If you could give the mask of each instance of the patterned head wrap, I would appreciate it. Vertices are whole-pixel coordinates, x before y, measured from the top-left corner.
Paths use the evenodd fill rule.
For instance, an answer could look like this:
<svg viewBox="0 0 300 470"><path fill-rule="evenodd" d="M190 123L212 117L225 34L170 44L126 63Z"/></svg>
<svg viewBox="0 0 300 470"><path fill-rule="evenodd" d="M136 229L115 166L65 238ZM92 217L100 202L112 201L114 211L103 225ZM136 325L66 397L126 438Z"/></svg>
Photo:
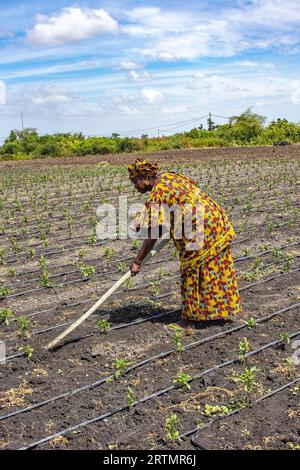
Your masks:
<svg viewBox="0 0 300 470"><path fill-rule="evenodd" d="M129 176L131 180L135 179L136 177L140 175L144 175L150 177L155 177L157 174L159 170L157 163L151 163L142 158L137 158L133 163L128 166Z"/></svg>

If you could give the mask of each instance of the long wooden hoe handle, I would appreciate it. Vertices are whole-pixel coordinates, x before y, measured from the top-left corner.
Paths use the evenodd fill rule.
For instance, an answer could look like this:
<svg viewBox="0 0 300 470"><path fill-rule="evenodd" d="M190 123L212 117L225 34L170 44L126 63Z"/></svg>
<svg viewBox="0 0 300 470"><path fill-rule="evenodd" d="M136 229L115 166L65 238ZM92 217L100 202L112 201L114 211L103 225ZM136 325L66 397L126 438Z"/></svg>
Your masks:
<svg viewBox="0 0 300 470"><path fill-rule="evenodd" d="M94 312L116 291L119 287L131 277L131 271L129 270L94 304L90 309L81 316L64 331L53 340L45 347L48 349L52 349L64 338L74 330L81 324ZM170 239L162 237L161 239L157 240L153 248L143 261L143 264L147 262L151 258L159 251L163 248L163 247Z"/></svg>

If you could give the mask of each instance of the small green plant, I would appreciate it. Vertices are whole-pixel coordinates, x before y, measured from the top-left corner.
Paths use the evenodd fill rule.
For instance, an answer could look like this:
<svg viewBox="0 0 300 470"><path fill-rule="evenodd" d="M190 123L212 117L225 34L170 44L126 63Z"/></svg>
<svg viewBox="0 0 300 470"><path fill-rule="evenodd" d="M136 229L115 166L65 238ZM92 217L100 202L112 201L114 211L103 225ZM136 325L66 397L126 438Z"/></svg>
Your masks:
<svg viewBox="0 0 300 470"><path fill-rule="evenodd" d="M116 254L114 249L107 247L105 248L104 249L104 253L105 257L106 257L110 260L111 260L115 257L115 253Z"/></svg>
<svg viewBox="0 0 300 470"><path fill-rule="evenodd" d="M179 422L178 417L176 414L177 413L173 413L165 419L164 430L166 437L162 438L165 442L169 441L173 442L178 441L176 440L181 441L181 440L179 436L179 432L177 428Z"/></svg>
<svg viewBox="0 0 300 470"><path fill-rule="evenodd" d="M29 248L27 252L30 258L33 259L34 259L36 254L36 250L33 248Z"/></svg>
<svg viewBox="0 0 300 470"><path fill-rule="evenodd" d="M16 275L16 270L12 267L8 267L7 270L8 275L13 277L14 276Z"/></svg>
<svg viewBox="0 0 300 470"><path fill-rule="evenodd" d="M191 387L189 383L189 382L192 378L193 377L188 374L184 373L181 370L177 375L177 376L173 381L173 383L175 383L179 385L181 387L186 387L189 391Z"/></svg>
<svg viewBox="0 0 300 470"><path fill-rule="evenodd" d="M78 260L82 262L84 257L86 253L86 250L82 249L80 249L77 254L78 258Z"/></svg>
<svg viewBox="0 0 300 470"><path fill-rule="evenodd" d="M88 245L93 246L96 244L97 240L97 236L93 234L93 235L88 236L87 241Z"/></svg>
<svg viewBox="0 0 300 470"><path fill-rule="evenodd" d="M250 349L250 346L248 341L246 337L244 337L244 340L239 343L239 357L242 363L245 364L246 360L246 356Z"/></svg>
<svg viewBox="0 0 300 470"><path fill-rule="evenodd" d="M300 450L300 444L297 444L290 442L289 441L288 445L291 450Z"/></svg>
<svg viewBox="0 0 300 470"><path fill-rule="evenodd" d="M127 390L127 404L128 408L131 408L134 404L136 401L136 397L132 388L130 387L128 387Z"/></svg>
<svg viewBox="0 0 300 470"><path fill-rule="evenodd" d="M25 333L27 332L29 327L29 323L28 319L24 316L21 316L17 319L19 327L23 333Z"/></svg>
<svg viewBox="0 0 300 470"><path fill-rule="evenodd" d="M10 289L8 287L4 286L0 287L0 297L6 298L10 293Z"/></svg>
<svg viewBox="0 0 300 470"><path fill-rule="evenodd" d="M18 350L20 350L24 353L25 357L27 357L29 359L31 358L34 350L31 346L27 345L22 347Z"/></svg>
<svg viewBox="0 0 300 470"><path fill-rule="evenodd" d="M0 321L5 323L4 324L7 326L9 326L11 320L12 320L13 316L13 312L8 308L5 308L0 310Z"/></svg>
<svg viewBox="0 0 300 470"><path fill-rule="evenodd" d="M291 340L290 335L289 333L285 332L283 333L281 333L280 336L281 341L285 344L289 344Z"/></svg>
<svg viewBox="0 0 300 470"><path fill-rule="evenodd" d="M0 249L0 265L3 265L4 263L5 251L4 249Z"/></svg>
<svg viewBox="0 0 300 470"><path fill-rule="evenodd" d="M38 263L41 269L41 270L45 270L47 267L47 261L45 257L43 256L45 255L41 255L39 259Z"/></svg>
<svg viewBox="0 0 300 470"><path fill-rule="evenodd" d="M240 382L244 385L244 389L247 394L247 401L249 404L250 400L250 395L254 389L258 386L258 384L255 380L257 370L255 366L252 367L244 369L244 372L239 375L233 377L234 382Z"/></svg>
<svg viewBox="0 0 300 470"><path fill-rule="evenodd" d="M80 271L83 278L87 278L92 276L95 272L95 268L94 266L90 266L84 265L82 264L80 267Z"/></svg>
<svg viewBox="0 0 300 470"><path fill-rule="evenodd" d="M47 288L53 287L49 279L49 275L47 270L43 270L40 275L41 285Z"/></svg>
<svg viewBox="0 0 300 470"><path fill-rule="evenodd" d="M125 373L125 372L127 368L131 363L131 362L124 359L115 358L113 365L116 370L114 376L116 381L117 380Z"/></svg>
<svg viewBox="0 0 300 470"><path fill-rule="evenodd" d="M161 282L160 280L155 280L157 281L151 281L150 284L151 285L149 289L150 293L154 296L158 296L160 292L160 289L159 289Z"/></svg>
<svg viewBox="0 0 300 470"><path fill-rule="evenodd" d="M246 324L249 329L250 329L256 326L256 322L255 319L251 317L251 318L246 321Z"/></svg>
<svg viewBox="0 0 300 470"><path fill-rule="evenodd" d="M182 340L183 336L183 332L182 328L175 324L168 325L174 332L172 336L172 341L176 348L176 351L181 353L182 352L184 351L184 348Z"/></svg>
<svg viewBox="0 0 300 470"><path fill-rule="evenodd" d="M122 261L118 263L117 267L118 271L123 273L125 270L127 266L125 262L123 261Z"/></svg>
<svg viewBox="0 0 300 470"><path fill-rule="evenodd" d="M213 405L205 404L203 414L208 417L217 415L219 416L223 416L229 413L232 410L226 405Z"/></svg>
<svg viewBox="0 0 300 470"><path fill-rule="evenodd" d="M141 243L141 241L137 239L135 240L133 240L131 247L134 250L138 249L140 247Z"/></svg>
<svg viewBox="0 0 300 470"><path fill-rule="evenodd" d="M96 322L97 329L98 328L100 333L102 334L106 334L110 328L110 323L105 319L101 319Z"/></svg>
<svg viewBox="0 0 300 470"><path fill-rule="evenodd" d="M127 289L131 289L133 286L132 276L131 278L130 276L124 284Z"/></svg>

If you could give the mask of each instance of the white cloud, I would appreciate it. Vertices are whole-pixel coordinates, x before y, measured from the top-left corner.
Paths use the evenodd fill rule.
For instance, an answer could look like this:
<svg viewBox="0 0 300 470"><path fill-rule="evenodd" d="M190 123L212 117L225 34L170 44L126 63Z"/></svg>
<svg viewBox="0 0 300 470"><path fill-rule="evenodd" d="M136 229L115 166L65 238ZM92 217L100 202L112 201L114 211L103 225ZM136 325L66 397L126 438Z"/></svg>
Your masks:
<svg viewBox="0 0 300 470"><path fill-rule="evenodd" d="M143 82L151 80L152 76L151 74L146 71L140 73L134 70L131 70L127 75L128 81L131 82Z"/></svg>
<svg viewBox="0 0 300 470"><path fill-rule="evenodd" d="M149 104L153 104L161 102L163 99L163 94L157 90L150 88L146 88L142 90L141 94L143 99L145 103Z"/></svg>
<svg viewBox="0 0 300 470"><path fill-rule="evenodd" d="M49 109L52 107L56 107L60 105L65 105L70 103L78 99L71 91L66 88L62 86L46 84L47 85L34 86L30 86L24 87L21 95L21 99L23 106L29 107L30 109L35 108L41 110Z"/></svg>
<svg viewBox="0 0 300 470"><path fill-rule="evenodd" d="M6 87L5 83L6 82L0 81L0 105L2 105L6 104Z"/></svg>
<svg viewBox="0 0 300 470"><path fill-rule="evenodd" d="M239 61L235 62L235 66L236 65L240 67L251 68L255 68L259 66L259 63L254 61L246 60L242 60L244 61Z"/></svg>
<svg viewBox="0 0 300 470"><path fill-rule="evenodd" d="M110 16L104 9L95 9L71 7L66 7L59 12L49 17L38 15L37 19L38 23L31 30L27 32L27 39L30 43L37 44L43 44L58 45L70 42L74 42L109 33L114 33L118 31L118 22Z"/></svg>
<svg viewBox="0 0 300 470"><path fill-rule="evenodd" d="M122 61L119 67L122 70L135 70L133 69L143 68L143 66L144 65L140 64L130 61Z"/></svg>
<svg viewBox="0 0 300 470"><path fill-rule="evenodd" d="M121 30L127 34L136 37L145 38L143 45L137 51L144 56L164 61L186 59L191 61L197 58L206 56L217 57L229 57L248 49L265 49L277 47L292 49L299 41L299 32L300 15L299 0L252 0L250 1L238 1L235 7L224 7L217 10L204 9L200 12L183 10L172 11L156 7L143 7L133 9L128 15L130 22L126 26L122 25ZM255 62L249 61L240 61L240 66L249 67L255 67Z"/></svg>
<svg viewBox="0 0 300 470"><path fill-rule="evenodd" d="M292 84L292 91L293 89L291 96L291 102L296 105L299 105L300 103L300 80L294 80Z"/></svg>

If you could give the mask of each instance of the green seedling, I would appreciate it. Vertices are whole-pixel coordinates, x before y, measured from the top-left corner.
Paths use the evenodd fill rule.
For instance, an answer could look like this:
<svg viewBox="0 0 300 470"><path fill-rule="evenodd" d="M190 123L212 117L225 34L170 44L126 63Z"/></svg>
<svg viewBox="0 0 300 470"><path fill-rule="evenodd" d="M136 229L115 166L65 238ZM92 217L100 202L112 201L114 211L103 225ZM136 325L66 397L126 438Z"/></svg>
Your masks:
<svg viewBox="0 0 300 470"><path fill-rule="evenodd" d="M283 333L281 333L280 336L281 341L285 344L289 344L291 340L290 335L289 333L285 332Z"/></svg>
<svg viewBox="0 0 300 470"><path fill-rule="evenodd" d="M3 265L4 263L5 251L4 249L0 249L0 265Z"/></svg>
<svg viewBox="0 0 300 470"><path fill-rule="evenodd" d="M162 438L165 442L170 441L170 442L181 441L180 437L179 436L179 432L177 428L179 422L178 417L175 412L171 414L171 415L167 417L165 421L164 430L166 437Z"/></svg>
<svg viewBox="0 0 300 470"><path fill-rule="evenodd" d="M181 371L177 374L177 376L173 382L173 383L177 384L181 387L187 388L189 391L191 388L191 387L189 383L190 379L191 381L193 377L188 374L184 373Z"/></svg>
<svg viewBox="0 0 300 470"><path fill-rule="evenodd" d="M138 240L133 240L131 247L134 251L135 250L139 248L141 243L141 241L137 239Z"/></svg>
<svg viewBox="0 0 300 470"><path fill-rule="evenodd" d="M120 359L116 358L113 364L113 365L116 370L114 376L116 381L117 380L125 373L125 372L127 368L131 363L131 362L124 359Z"/></svg>
<svg viewBox="0 0 300 470"><path fill-rule="evenodd" d="M9 267L8 269L7 267L7 272L9 276L13 276L12 277L16 275L16 271L13 267Z"/></svg>
<svg viewBox="0 0 300 470"><path fill-rule="evenodd" d="M27 357L29 359L31 358L34 350L31 346L27 345L25 346L24 346L18 349L23 352L26 358Z"/></svg>
<svg viewBox="0 0 300 470"><path fill-rule="evenodd" d="M133 390L131 387L128 387L127 390L127 404L128 408L131 408L137 400Z"/></svg>
<svg viewBox="0 0 300 470"><path fill-rule="evenodd" d="M10 293L10 289L8 287L2 286L4 287L0 287L0 297L6 298Z"/></svg>
<svg viewBox="0 0 300 470"><path fill-rule="evenodd" d="M13 318L13 313L9 308L5 308L0 310L0 321L4 323L7 326L9 326L10 322Z"/></svg>
<svg viewBox="0 0 300 470"><path fill-rule="evenodd" d="M151 285L149 289L150 293L154 296L158 296L160 292L159 285L160 287L161 281L159 280L155 280L157 281L151 281L150 283Z"/></svg>
<svg viewBox="0 0 300 470"><path fill-rule="evenodd" d="M125 262L123 261L122 261L118 263L117 267L118 271L123 273L125 270L127 266Z"/></svg>
<svg viewBox="0 0 300 470"><path fill-rule="evenodd" d="M251 318L246 321L246 324L249 329L250 329L256 326L256 322L255 319L251 317Z"/></svg>
<svg viewBox="0 0 300 470"><path fill-rule="evenodd" d="M93 246L96 244L97 240L97 239L96 235L90 235L89 237L88 235L87 241L88 245Z"/></svg>
<svg viewBox="0 0 300 470"><path fill-rule="evenodd" d="M82 249L80 249L77 254L78 258L79 261L83 261L83 259L86 253L86 250Z"/></svg>
<svg viewBox="0 0 300 470"><path fill-rule="evenodd" d="M104 253L105 257L106 257L110 260L112 260L115 256L116 253L115 252L112 248L107 247L104 249Z"/></svg>
<svg viewBox="0 0 300 470"><path fill-rule="evenodd" d="M41 255L39 259L38 263L42 271L43 270L47 268L47 261L45 257L43 256L45 255Z"/></svg>
<svg viewBox="0 0 300 470"><path fill-rule="evenodd" d="M176 348L177 353L178 352L182 352L184 351L184 347L182 342L183 332L182 328L175 324L171 324L173 325L169 325L169 329L170 327L174 332L172 336L172 341Z"/></svg>
<svg viewBox="0 0 300 470"><path fill-rule="evenodd" d="M242 363L245 364L246 360L246 356L250 349L250 346L248 341L246 337L244 337L244 340L239 343L239 357Z"/></svg>
<svg viewBox="0 0 300 470"><path fill-rule="evenodd" d="M43 270L40 275L41 285L47 288L51 288L52 286L52 285L49 279L49 275L47 270Z"/></svg>
<svg viewBox="0 0 300 470"><path fill-rule="evenodd" d="M95 272L95 267L93 266L81 265L80 267L80 271L83 278L87 278L92 276Z"/></svg>
<svg viewBox="0 0 300 470"><path fill-rule="evenodd" d="M21 328L22 333L26 333L27 332L29 327L29 323L28 319L24 316L19 316L17 320L19 325L20 330Z"/></svg>
<svg viewBox="0 0 300 470"><path fill-rule="evenodd" d="M233 378L234 382L241 382L244 386L245 392L249 395L258 385L258 384L255 380L257 370L255 366L249 368L245 368L243 373L234 377Z"/></svg>
<svg viewBox="0 0 300 470"><path fill-rule="evenodd" d="M33 248L30 249L29 248L27 252L30 258L33 259L35 258L36 250Z"/></svg>
<svg viewBox="0 0 300 470"><path fill-rule="evenodd" d="M228 406L224 405L213 405L205 404L203 414L204 415L208 417L217 415L219 416L223 416L229 413L231 410Z"/></svg>
<svg viewBox="0 0 300 470"><path fill-rule="evenodd" d="M133 286L133 282L131 277L130 276L124 284L127 289L131 289Z"/></svg>
<svg viewBox="0 0 300 470"><path fill-rule="evenodd" d="M102 334L106 334L110 328L110 323L105 319L101 319L96 322L97 329L98 328L100 333Z"/></svg>

